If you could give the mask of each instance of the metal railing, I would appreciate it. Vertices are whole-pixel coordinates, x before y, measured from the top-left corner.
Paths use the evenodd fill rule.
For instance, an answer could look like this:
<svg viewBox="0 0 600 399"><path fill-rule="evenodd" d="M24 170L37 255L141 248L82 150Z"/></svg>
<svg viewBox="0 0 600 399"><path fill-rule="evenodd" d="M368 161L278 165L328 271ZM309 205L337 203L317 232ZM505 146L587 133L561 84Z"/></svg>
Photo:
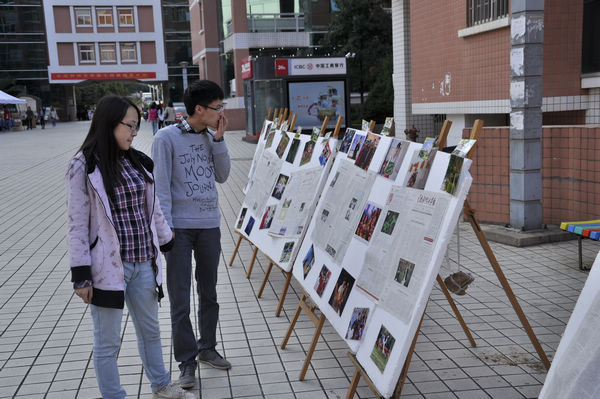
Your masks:
<svg viewBox="0 0 600 399"><path fill-rule="evenodd" d="M259 14L248 14L248 32L254 33L261 32L304 32L304 13L261 13ZM226 37L232 34L232 21L228 20L226 23Z"/></svg>
<svg viewBox="0 0 600 399"><path fill-rule="evenodd" d="M488 22L505 17L509 15L509 0L467 0L467 25L468 27Z"/></svg>

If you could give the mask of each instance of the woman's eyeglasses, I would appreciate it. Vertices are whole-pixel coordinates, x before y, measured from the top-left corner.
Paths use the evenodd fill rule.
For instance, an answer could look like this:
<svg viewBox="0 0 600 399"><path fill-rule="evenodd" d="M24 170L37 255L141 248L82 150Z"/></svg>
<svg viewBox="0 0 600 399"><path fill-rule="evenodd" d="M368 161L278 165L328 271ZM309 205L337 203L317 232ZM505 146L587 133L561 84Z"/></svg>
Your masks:
<svg viewBox="0 0 600 399"><path fill-rule="evenodd" d="M126 123L121 121L122 122L118 122L121 124L128 127L130 129L131 133L135 133L139 131L139 126Z"/></svg>

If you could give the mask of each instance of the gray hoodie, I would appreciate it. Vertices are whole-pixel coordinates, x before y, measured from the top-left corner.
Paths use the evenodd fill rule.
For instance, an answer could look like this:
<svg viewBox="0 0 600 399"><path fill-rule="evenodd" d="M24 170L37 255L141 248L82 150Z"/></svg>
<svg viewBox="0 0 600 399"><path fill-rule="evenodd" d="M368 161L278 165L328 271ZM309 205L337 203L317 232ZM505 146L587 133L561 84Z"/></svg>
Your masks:
<svg viewBox="0 0 600 399"><path fill-rule="evenodd" d="M227 180L230 170L230 159L225 142L214 142L212 137L206 132L194 133L183 133L176 124L161 129L155 136L152 147L152 157L155 163L154 174L157 195L163 212L168 224L171 228L194 229L204 229L220 227L220 213L218 203L218 195L215 182L222 183Z"/></svg>

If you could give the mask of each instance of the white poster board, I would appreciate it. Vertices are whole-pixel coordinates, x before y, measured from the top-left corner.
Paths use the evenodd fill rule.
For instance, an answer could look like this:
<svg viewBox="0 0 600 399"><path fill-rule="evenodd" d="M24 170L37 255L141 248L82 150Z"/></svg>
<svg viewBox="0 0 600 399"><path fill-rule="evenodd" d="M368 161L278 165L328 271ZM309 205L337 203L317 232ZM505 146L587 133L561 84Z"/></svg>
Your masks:
<svg viewBox="0 0 600 399"><path fill-rule="evenodd" d="M541 399L559 398L564 399L590 399L600 397L600 347L596 339L600 330L600 252L596 259L564 332L539 397Z"/></svg>
<svg viewBox="0 0 600 399"><path fill-rule="evenodd" d="M236 230L254 244L278 266L285 271L290 271L314 210L320 192L333 162L338 142L336 138L320 137L315 138L308 135L301 135L274 129L266 129L268 133L261 136L250 173L250 178L245 190L246 194L235 226Z"/></svg>
<svg viewBox="0 0 600 399"><path fill-rule="evenodd" d="M406 187L414 170L414 158L423 145L356 131L353 138L343 140L293 268L294 275L311 299L353 351L357 352L357 358L382 395L388 397L392 395L405 359L472 181L468 171L471 161L465 160L460 171L457 190L454 196L442 190L451 154L441 153L431 154L428 175L423 190ZM364 148L355 148L356 143L372 145L374 141L378 143L365 171ZM384 359L370 358L376 345L380 348L378 352ZM386 333L381 334L383 325Z"/></svg>

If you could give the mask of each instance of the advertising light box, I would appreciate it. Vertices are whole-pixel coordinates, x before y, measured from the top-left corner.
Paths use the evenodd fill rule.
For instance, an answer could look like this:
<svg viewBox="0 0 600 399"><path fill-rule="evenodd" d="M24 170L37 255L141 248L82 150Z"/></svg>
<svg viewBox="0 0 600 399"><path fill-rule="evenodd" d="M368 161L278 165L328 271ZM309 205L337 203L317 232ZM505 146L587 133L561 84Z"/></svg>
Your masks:
<svg viewBox="0 0 600 399"><path fill-rule="evenodd" d="M288 97L290 110L297 114L296 126L300 126L304 129L311 129L315 126L321 126L326 116L330 117L327 128L334 128L339 116L343 116L343 126L345 126L346 122L345 88L343 80L333 80L329 81L288 82Z"/></svg>

